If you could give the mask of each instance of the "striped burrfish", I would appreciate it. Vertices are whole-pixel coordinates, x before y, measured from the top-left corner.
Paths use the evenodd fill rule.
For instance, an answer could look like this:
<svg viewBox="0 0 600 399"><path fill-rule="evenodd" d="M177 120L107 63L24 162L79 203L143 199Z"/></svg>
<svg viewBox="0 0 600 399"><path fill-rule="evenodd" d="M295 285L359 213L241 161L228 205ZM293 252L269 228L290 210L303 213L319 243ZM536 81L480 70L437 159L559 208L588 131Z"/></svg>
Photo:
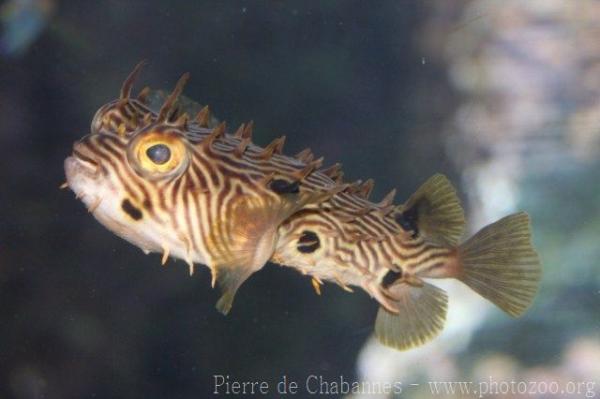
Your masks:
<svg viewBox="0 0 600 399"><path fill-rule="evenodd" d="M162 264L171 256L186 261L192 274L195 263L206 264L212 273L212 286L218 285L223 293L216 306L224 315L230 311L236 291L246 279L269 261L294 268L311 277L317 293L323 281L331 281L351 292L353 286L362 288L381 305L374 327L376 335L384 344L399 349L407 349L430 340L442 330L446 313L447 296L444 292L424 280L436 278L458 279L511 315L519 316L527 309L536 293L541 273L538 257L532 246L529 219L525 213L510 215L486 227L459 246L465 223L463 211L455 191L444 175L433 176L402 205L393 205L394 191L378 203L368 200L374 181L345 183L339 163L327 168L307 149L292 157L282 154L285 137L278 138L263 148L251 143L253 123L242 124L233 134L228 132L225 123L214 123L206 106L190 114L180 95L189 75L184 75L159 107L151 105L148 88L132 97L132 86L144 63L139 63L123 84L119 97L101 107L93 118L90 133L74 143L72 154L65 160L66 184L105 227L145 251L162 253Z"/></svg>

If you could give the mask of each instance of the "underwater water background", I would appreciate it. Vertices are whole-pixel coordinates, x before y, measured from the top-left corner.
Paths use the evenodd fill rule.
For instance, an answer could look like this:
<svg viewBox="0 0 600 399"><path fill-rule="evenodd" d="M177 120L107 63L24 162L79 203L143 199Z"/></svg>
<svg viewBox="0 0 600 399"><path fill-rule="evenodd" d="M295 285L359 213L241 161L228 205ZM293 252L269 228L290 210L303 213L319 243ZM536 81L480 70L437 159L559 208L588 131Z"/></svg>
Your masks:
<svg viewBox="0 0 600 399"><path fill-rule="evenodd" d="M326 381L402 381L403 393L378 397L431 398L431 381L544 381L561 387L559 393L500 393L492 397L600 397L600 71L600 3L595 1L397 1L265 2L8 0L0 4L0 146L2 150L0 204L0 398L204 398L215 394L215 375L229 376L231 381L268 381L270 392L256 397L278 397L276 385L284 376L301 384L297 397L314 397L303 385L312 374ZM219 293L211 289L209 270L200 266L191 278L184 262L170 260L164 268L157 254L147 256L97 223L72 193L58 188L64 180L63 162L75 140L88 133L91 119L100 106L116 97L122 81L141 58L150 61L136 85L169 90L184 71L192 72L184 95L210 107L214 114L232 128L254 119L254 142L264 145L283 133L287 136L286 155L310 147L328 163L342 162L347 180L374 178L376 200L395 187L401 202L436 171L446 174L458 187L470 223L470 232L511 212L525 210L532 216L535 245L543 262L544 278L535 304L523 318L514 321L457 284L448 283L450 312L447 329L433 342L410 352L397 352L377 344L371 337L377 306L364 292L349 294L329 283L316 296L307 277L270 264L244 283L227 318L213 309ZM441 392L439 397L474 397L465 393ZM570 392L571 383L582 383L578 392Z"/></svg>

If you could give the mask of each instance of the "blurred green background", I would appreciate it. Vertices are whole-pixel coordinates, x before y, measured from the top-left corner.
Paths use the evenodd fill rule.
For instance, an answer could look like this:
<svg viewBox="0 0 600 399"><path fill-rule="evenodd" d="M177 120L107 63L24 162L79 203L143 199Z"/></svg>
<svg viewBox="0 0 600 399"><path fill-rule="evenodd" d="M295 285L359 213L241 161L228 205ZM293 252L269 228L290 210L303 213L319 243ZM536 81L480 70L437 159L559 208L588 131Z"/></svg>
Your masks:
<svg viewBox="0 0 600 399"><path fill-rule="evenodd" d="M565 388L569 382L587 382L579 393L529 394L525 397L600 397L600 66L600 2L596 1L328 1L90 1L10 0L0 3L0 146L2 153L0 211L0 398L202 398L214 393L214 375L229 375L232 381L267 381L273 389L284 374L302 384L310 374L329 380L403 382L403 397L430 398L430 381L555 381ZM184 71L193 73L185 95L201 103L208 103L216 116L233 126L254 119L256 143L265 144L282 133L287 135L286 153L293 154L308 146L331 163L342 161L347 179L376 178L375 199L397 187L400 202L436 171L446 174L455 182L464 200L472 231L517 209L531 213L536 245L544 265L544 279L536 303L524 318L513 321L458 284L444 284L451 294L448 327L435 342L413 351L400 353L378 345L371 336L377 305L363 293L350 294L327 284L320 298L314 294L309 279L271 264L243 285L228 318L213 309L219 294L211 289L208 268L189 278L185 263L171 261L163 268L158 255L148 256L103 228L69 192L57 189L64 180L62 164L74 141L88 132L95 109L117 96L121 81L141 58L150 61L138 84L168 90ZM444 397L474 397L466 394L445 392ZM297 398L310 396L301 388Z"/></svg>

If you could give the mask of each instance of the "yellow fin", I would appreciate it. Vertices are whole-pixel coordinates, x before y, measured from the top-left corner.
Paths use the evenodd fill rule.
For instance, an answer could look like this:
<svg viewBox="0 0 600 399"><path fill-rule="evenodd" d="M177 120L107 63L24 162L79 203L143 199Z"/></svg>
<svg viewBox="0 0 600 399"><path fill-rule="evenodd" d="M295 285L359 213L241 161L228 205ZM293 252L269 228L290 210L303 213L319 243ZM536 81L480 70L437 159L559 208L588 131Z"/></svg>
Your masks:
<svg viewBox="0 0 600 399"><path fill-rule="evenodd" d="M375 323L375 335L382 344L400 350L406 350L424 344L437 336L444 326L447 310L447 295L443 290L424 282L422 287L415 287L403 283L390 287L390 292L397 299L395 303L399 310L398 314L392 313L380 306Z"/></svg>
<svg viewBox="0 0 600 399"><path fill-rule="evenodd" d="M217 304L217 309L226 315L230 310L237 290L250 275L261 269L274 254L278 238L277 229L287 218L307 205L317 205L326 200L339 191L339 186L335 186L328 191L306 191L302 190L279 193L273 191L254 193L245 193L232 199L226 217L215 219L211 228L211 244L208 249L210 253L209 265L213 273L213 284L218 284L224 294ZM264 178L266 186L271 182L272 178L268 176Z"/></svg>
<svg viewBox="0 0 600 399"><path fill-rule="evenodd" d="M269 208L261 205L261 201L246 198L241 201L231 209L227 223L223 222L227 227L221 231L217 225L212 229L216 232L221 232L221 239L212 251L210 265L213 275L213 285L218 284L223 294L217 305L217 309L225 314L229 312L236 292L243 282L252 274L262 268L274 252L277 238L277 228L281 221L276 213L271 212Z"/></svg>
<svg viewBox="0 0 600 399"><path fill-rule="evenodd" d="M516 317L524 313L531 304L537 292L541 274L541 265L537 254L531 243L531 235L529 217L525 212L519 212L505 217L485 227L459 247L459 258L461 262L459 266L457 278L466 284L472 289L495 304L511 316Z"/></svg>
<svg viewBox="0 0 600 399"><path fill-rule="evenodd" d="M222 267L213 269L214 277L221 290L222 294L216 305L217 310L226 316L231 309L236 292L242 284L242 283L255 271L249 268L237 266L238 267Z"/></svg>
<svg viewBox="0 0 600 399"><path fill-rule="evenodd" d="M412 231L415 236L421 235L426 239L439 244L456 245L463 233L465 224L464 212L462 208L455 189L446 177L441 174L436 174L426 181L408 200L396 213L395 218L403 229Z"/></svg>

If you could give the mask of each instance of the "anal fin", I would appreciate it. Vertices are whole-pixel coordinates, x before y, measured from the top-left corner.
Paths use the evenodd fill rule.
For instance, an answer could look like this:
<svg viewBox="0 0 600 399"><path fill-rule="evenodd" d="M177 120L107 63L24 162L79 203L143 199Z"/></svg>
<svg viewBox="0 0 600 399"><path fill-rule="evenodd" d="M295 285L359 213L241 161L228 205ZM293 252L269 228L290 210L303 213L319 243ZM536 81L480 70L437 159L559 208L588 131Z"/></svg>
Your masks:
<svg viewBox="0 0 600 399"><path fill-rule="evenodd" d="M394 296L398 314L392 313L383 307L379 309L375 324L375 335L382 344L400 350L406 350L424 344L437 336L444 326L447 310L447 297L446 292L426 282L420 287L413 286L403 283L399 283L389 288L390 293Z"/></svg>

